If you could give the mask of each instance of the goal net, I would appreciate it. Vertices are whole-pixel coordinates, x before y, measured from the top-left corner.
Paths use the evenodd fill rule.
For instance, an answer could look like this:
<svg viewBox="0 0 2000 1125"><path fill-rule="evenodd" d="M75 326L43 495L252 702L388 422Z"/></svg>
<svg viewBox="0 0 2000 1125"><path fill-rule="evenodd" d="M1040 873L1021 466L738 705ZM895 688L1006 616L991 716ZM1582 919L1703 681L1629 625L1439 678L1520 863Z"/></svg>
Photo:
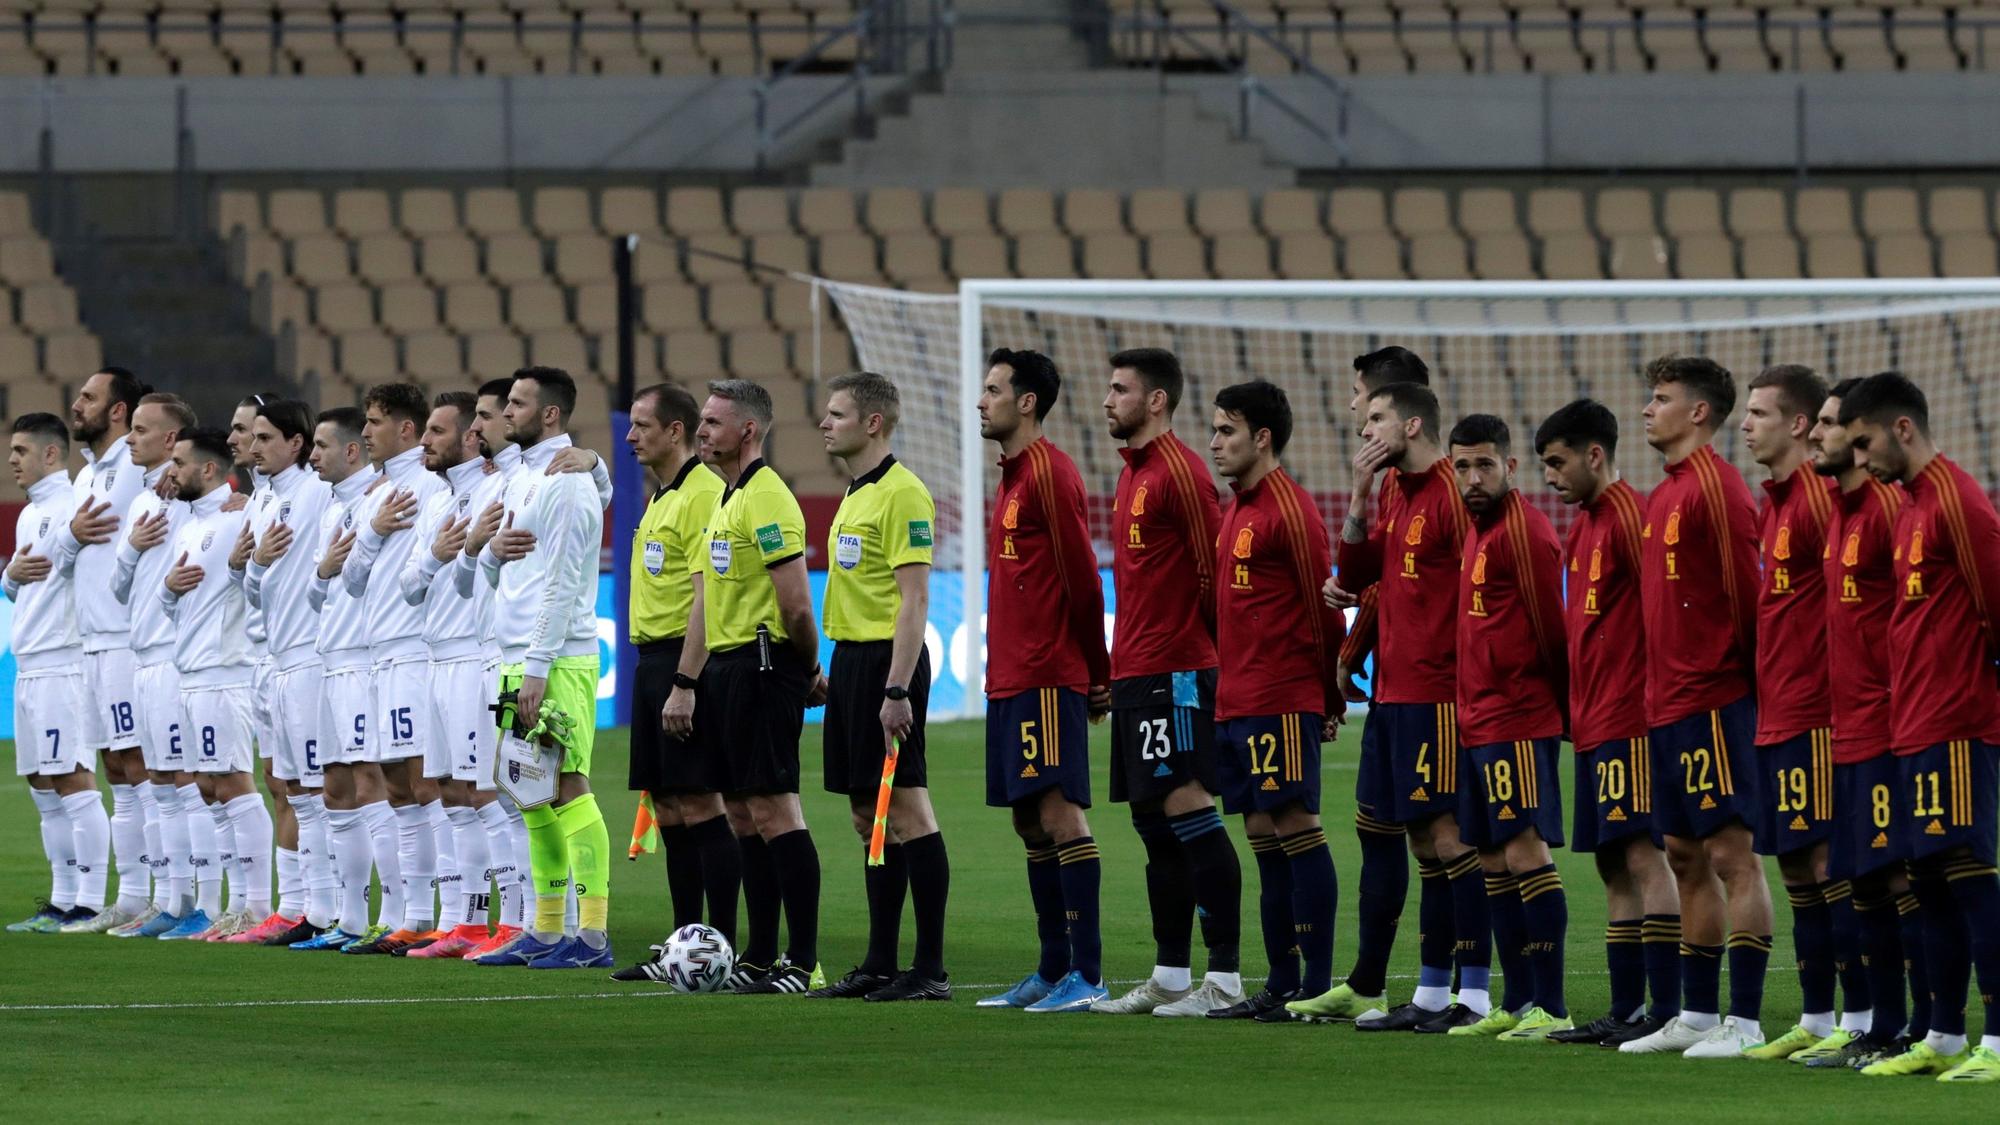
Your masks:
<svg viewBox="0 0 2000 1125"><path fill-rule="evenodd" d="M896 454L928 483L939 509L931 639L938 714L976 714L982 709L985 502L997 485L997 447L980 439L975 406L986 354L998 346L1050 353L1065 376L1062 393L1046 424L1047 434L1076 460L1091 494L1090 523L1102 566L1109 566L1108 508L1121 462L1101 411L1110 354L1127 347L1162 346L1178 353L1190 381L1175 420L1183 440L1205 449L1212 397L1223 385L1261 377L1286 388L1296 425L1284 461L1334 523L1344 515L1349 460L1359 441L1349 409L1353 357L1391 343L1410 347L1430 364L1446 423L1478 411L1507 420L1522 463L1516 482L1564 528L1570 516L1542 484L1529 444L1540 421L1564 403L1586 395L1610 405L1621 422L1620 467L1636 486L1649 489L1662 478L1661 459L1643 444L1640 413L1649 393L1640 374L1649 358L1669 352L1712 356L1737 375L1740 399L1716 442L1755 486L1765 475L1745 454L1739 431L1745 385L1763 366L1805 363L1831 382L1893 368L1909 374L1926 390L1940 447L1993 488L1999 482L1985 406L1985 377L2000 360L2000 281L1685 282L1645 283L1110 282L1104 281L965 281L956 295L935 295L824 282L864 366L894 379L904 398Z"/></svg>

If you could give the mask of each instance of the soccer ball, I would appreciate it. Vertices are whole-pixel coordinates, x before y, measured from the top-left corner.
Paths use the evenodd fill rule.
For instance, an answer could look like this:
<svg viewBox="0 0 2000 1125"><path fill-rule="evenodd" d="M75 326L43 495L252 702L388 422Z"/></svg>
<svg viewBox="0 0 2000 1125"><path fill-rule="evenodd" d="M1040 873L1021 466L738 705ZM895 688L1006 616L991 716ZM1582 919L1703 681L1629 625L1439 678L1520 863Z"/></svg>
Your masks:
<svg viewBox="0 0 2000 1125"><path fill-rule="evenodd" d="M660 976L675 992L700 993L717 991L729 979L734 967L734 953L729 943L717 930L702 924L691 924L679 928L670 935L659 957Z"/></svg>

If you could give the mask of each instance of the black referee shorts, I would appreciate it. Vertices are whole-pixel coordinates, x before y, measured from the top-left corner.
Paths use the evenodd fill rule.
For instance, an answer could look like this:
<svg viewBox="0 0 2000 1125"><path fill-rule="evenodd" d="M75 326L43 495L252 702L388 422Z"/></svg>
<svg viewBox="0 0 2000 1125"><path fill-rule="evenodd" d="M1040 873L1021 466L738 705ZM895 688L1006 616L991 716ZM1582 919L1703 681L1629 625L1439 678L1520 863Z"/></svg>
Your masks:
<svg viewBox="0 0 2000 1125"><path fill-rule="evenodd" d="M885 735L879 718L891 663L893 641L837 642L829 675L829 693L823 724L825 787L828 792L845 794L853 798L872 797L878 792L885 753ZM926 788L925 724L931 675L927 650L921 648L909 687L914 726L900 746L894 786L898 788Z"/></svg>
<svg viewBox="0 0 2000 1125"><path fill-rule="evenodd" d="M810 689L810 666L787 642L770 645L771 668L761 668L758 647L755 643L724 652L711 653L700 679L697 727L702 742L716 749L721 783L714 788L725 794L763 796L799 792L800 767L799 752L806 698Z"/></svg>
<svg viewBox="0 0 2000 1125"><path fill-rule="evenodd" d="M692 794L718 791L717 769L700 737L699 725L703 720L701 694L697 691L696 732L689 741L667 735L659 717L670 693L685 643L682 637L640 644L634 683L628 786L633 791Z"/></svg>

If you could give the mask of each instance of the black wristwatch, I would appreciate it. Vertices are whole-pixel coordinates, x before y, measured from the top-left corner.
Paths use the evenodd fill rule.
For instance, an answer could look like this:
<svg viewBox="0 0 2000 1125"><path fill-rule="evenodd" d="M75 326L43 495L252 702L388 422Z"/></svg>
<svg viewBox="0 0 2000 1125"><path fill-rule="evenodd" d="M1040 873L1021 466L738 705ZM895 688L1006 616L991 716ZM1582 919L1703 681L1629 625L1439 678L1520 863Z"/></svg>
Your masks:
<svg viewBox="0 0 2000 1125"><path fill-rule="evenodd" d="M890 685L885 690L885 698L891 701L906 701L909 697L909 692L907 688L895 685Z"/></svg>
<svg viewBox="0 0 2000 1125"><path fill-rule="evenodd" d="M698 679L676 671L672 680L674 687L682 689L693 690L698 688Z"/></svg>

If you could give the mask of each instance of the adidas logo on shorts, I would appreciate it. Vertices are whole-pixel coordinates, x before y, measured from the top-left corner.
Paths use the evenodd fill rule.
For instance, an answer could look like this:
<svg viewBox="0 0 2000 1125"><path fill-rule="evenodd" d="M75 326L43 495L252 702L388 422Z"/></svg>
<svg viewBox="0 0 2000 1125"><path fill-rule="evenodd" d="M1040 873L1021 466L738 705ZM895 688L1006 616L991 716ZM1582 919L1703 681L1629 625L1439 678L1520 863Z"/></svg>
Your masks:
<svg viewBox="0 0 2000 1125"><path fill-rule="evenodd" d="M1023 768L1019 776L1024 779L1038 777L1038 773L1032 763Z"/></svg>
<svg viewBox="0 0 2000 1125"><path fill-rule="evenodd" d="M1266 777L1260 788L1265 791L1276 791L1280 788L1274 778Z"/></svg>
<svg viewBox="0 0 2000 1125"><path fill-rule="evenodd" d="M1925 835L1944 835L1945 831L1940 821L1934 819L1925 827Z"/></svg>
<svg viewBox="0 0 2000 1125"><path fill-rule="evenodd" d="M1514 813L1510 806L1503 806L1496 819L1503 821L1512 820L1516 818Z"/></svg>
<svg viewBox="0 0 2000 1125"><path fill-rule="evenodd" d="M1421 785L1413 791L1408 799L1412 801L1427 801L1430 799L1425 789Z"/></svg>
<svg viewBox="0 0 2000 1125"><path fill-rule="evenodd" d="M1621 823L1627 820L1626 814L1623 812L1622 808L1614 806L1605 816L1606 822Z"/></svg>
<svg viewBox="0 0 2000 1125"><path fill-rule="evenodd" d="M1716 804L1710 795L1704 794L1699 805L1700 810L1707 811L1712 810L1716 808Z"/></svg>
<svg viewBox="0 0 2000 1125"><path fill-rule="evenodd" d="M1870 844L1871 849L1880 849L1888 847L1889 841L1886 832L1878 832Z"/></svg>

